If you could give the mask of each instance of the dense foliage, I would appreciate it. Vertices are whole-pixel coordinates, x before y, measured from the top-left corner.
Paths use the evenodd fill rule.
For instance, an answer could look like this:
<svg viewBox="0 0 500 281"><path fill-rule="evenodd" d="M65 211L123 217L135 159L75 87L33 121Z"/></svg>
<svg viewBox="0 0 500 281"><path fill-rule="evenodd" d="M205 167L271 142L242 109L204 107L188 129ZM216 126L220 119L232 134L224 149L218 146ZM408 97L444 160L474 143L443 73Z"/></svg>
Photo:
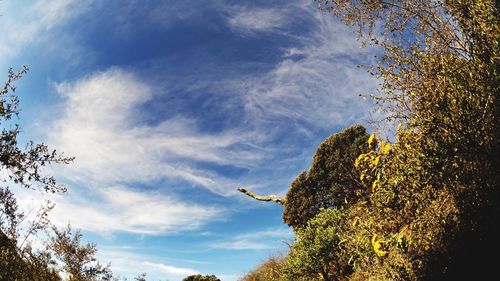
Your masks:
<svg viewBox="0 0 500 281"><path fill-rule="evenodd" d="M323 280L328 281L335 280L334 276L342 274L346 271L350 272L350 268L347 262L342 260L342 258L339 254L339 248L343 247L343 242L338 229L340 221L338 209L324 209L315 217L307 222L307 226L296 231L296 242L292 247L289 255L283 267L283 275L287 280L313 279L318 276Z"/></svg>
<svg viewBox="0 0 500 281"><path fill-rule="evenodd" d="M309 171L301 173L292 183L285 199L283 218L284 222L296 228L305 226L309 220L317 214L321 208L330 208L344 204L345 201L354 202L366 194L359 179L359 172L354 166L356 158L361 154L367 152L369 148L367 144L368 136L364 127L357 125L333 135L325 140L319 147L313 159L313 162Z"/></svg>
<svg viewBox="0 0 500 281"><path fill-rule="evenodd" d="M301 228L295 228L296 240L283 267L282 280L481 280L497 274L494 260L486 257L496 255L500 249L498 218L500 214L500 192L498 184L499 90L499 23L497 2L464 0L446 1L372 1L327 0L318 2L321 9L331 12L349 24L357 27L363 42L379 46L383 53L377 64L368 69L381 81L379 93L372 96L388 114L388 119L399 123L394 143L380 139L375 133L365 142L369 148L355 156L355 166L360 180L352 184L353 191L360 188L367 194L353 201L348 195L331 204L330 194L319 197L323 202L312 207L317 215ZM303 172L292 184L287 198L309 196L301 187L306 186L308 174ZM319 147L312 169L319 154L332 163L341 162L343 157ZM330 167L324 174L337 173L337 167ZM310 198L302 200L318 200L313 191ZM323 189L320 184L307 190Z"/></svg>

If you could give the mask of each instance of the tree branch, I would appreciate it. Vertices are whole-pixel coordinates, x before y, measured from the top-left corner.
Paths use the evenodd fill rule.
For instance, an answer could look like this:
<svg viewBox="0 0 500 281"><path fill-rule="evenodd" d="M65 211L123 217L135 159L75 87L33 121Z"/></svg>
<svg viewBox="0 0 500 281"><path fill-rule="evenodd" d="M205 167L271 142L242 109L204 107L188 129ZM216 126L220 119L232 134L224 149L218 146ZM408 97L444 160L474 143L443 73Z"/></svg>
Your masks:
<svg viewBox="0 0 500 281"><path fill-rule="evenodd" d="M283 205L285 204L285 199L277 196L275 195L260 196L253 193L254 192L249 191L244 188L238 188L237 190L243 193L248 196L260 201L272 201L278 204Z"/></svg>

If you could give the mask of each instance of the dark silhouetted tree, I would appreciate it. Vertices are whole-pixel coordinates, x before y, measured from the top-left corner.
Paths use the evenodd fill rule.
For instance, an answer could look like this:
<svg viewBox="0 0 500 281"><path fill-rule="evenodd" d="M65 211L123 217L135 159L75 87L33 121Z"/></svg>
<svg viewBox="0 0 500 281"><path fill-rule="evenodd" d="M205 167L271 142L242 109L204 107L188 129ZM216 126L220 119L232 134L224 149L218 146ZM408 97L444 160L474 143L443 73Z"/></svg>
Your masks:
<svg viewBox="0 0 500 281"><path fill-rule="evenodd" d="M285 198L283 217L284 222L294 227L298 227L305 226L308 220L314 217L323 208L331 208L356 201L366 193L359 179L359 172L354 166L356 158L361 154L368 151L367 141L369 136L363 126L356 125L331 136L322 143L318 148L313 158L313 162L310 169L306 172L301 173L292 183L290 188Z"/></svg>
<svg viewBox="0 0 500 281"><path fill-rule="evenodd" d="M184 278L183 281L219 281L221 280L214 275L202 275L198 274L196 275L192 275Z"/></svg>

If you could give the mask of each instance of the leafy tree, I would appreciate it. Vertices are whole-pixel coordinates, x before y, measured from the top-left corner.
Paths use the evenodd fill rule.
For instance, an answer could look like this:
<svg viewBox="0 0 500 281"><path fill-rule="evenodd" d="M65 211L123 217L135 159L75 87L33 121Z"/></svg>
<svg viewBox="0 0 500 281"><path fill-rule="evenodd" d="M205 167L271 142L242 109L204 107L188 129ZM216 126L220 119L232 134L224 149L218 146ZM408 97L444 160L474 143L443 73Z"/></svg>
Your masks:
<svg viewBox="0 0 500 281"><path fill-rule="evenodd" d="M371 190L368 202L360 202L346 211L351 219L358 218L360 223L348 233L351 237L346 244L353 252L365 253L364 257L358 256L356 269L351 279L433 280L475 279L493 273L494 267L491 261L478 258L485 254L498 252L497 238L500 233L496 219L500 213L500 197L498 183L498 93L499 28L498 3L491 1L360 1L337 0L333 1L318 1L322 9L330 11L351 25L357 25L361 37L382 48L383 54L379 61L371 70L382 82L379 95L374 96L393 118L402 122L396 141L392 146L382 143L377 151L359 156L358 166L365 177L365 188Z"/></svg>
<svg viewBox="0 0 500 281"><path fill-rule="evenodd" d="M369 148L367 144L368 136L364 127L359 125L356 125L335 134L326 139L318 148L314 156L312 165L309 171L301 173L292 183L285 199L283 218L284 222L296 228L306 225L308 220L314 217L323 208L331 208L345 204L345 202L354 202L366 194L359 179L359 172L354 166L356 158L361 154L367 152Z"/></svg>
<svg viewBox="0 0 500 281"><path fill-rule="evenodd" d="M8 179L16 184L29 188L36 184L40 186L47 191L54 192L61 191L65 191L65 187L57 184L53 177L44 175L42 172L43 167L52 163L68 164L73 158L58 154L55 150L50 150L44 143L38 144L30 142L26 145L26 149L19 148L17 138L20 132L19 126L15 125L8 128L5 126L0 135L0 165L2 170L8 175ZM13 94L17 88L12 84L28 72L28 68L25 67L16 73L10 68L8 74L8 79L0 91L0 125L6 126L11 118L19 115L18 106L18 100L17 96ZM8 180L4 178L4 182Z"/></svg>
<svg viewBox="0 0 500 281"><path fill-rule="evenodd" d="M0 90L0 124L3 128L0 134L0 167L3 176L1 180L4 184L14 184L26 188L41 188L50 192L59 192L65 190L64 186L58 185L53 177L42 174L43 167L52 163L60 163L65 164L70 162L72 158L66 157L48 149L47 145L29 142L24 149L19 146L17 139L20 132L19 126L11 123L11 119L19 114L17 96L14 94L16 90L14 83L29 70L25 67L16 72L9 68L7 80ZM59 276L52 267L53 261L49 253L41 251L33 251L30 242L30 236L34 236L37 232L45 230L49 225L47 214L53 206L49 203L41 208L35 218L29 222L26 215L19 211L16 199L8 186L0 187L0 280L60 280ZM20 225L24 221L26 231L20 232Z"/></svg>
<svg viewBox="0 0 500 281"><path fill-rule="evenodd" d="M340 223L340 212L336 209L322 209L319 214L307 222L307 226L296 231L296 242L292 247L283 267L284 276L285 280L317 280L319 276L321 281L328 281L338 280L339 276L351 271L351 269L347 262L343 261L340 252L343 243L345 242L339 234L338 228Z"/></svg>
<svg viewBox="0 0 500 281"><path fill-rule="evenodd" d="M295 275L313 279L314 272L322 272L323 279L348 280L438 280L486 279L497 274L494 259L482 258L499 252L500 227L497 222L500 213L499 164L499 104L498 100L499 84L498 61L500 57L498 3L491 0L422 1L318 0L321 9L331 12L350 25L357 26L363 42L379 46L382 54L376 64L368 69L381 81L380 91L372 97L387 111L389 118L400 122L394 144L384 141L373 135L367 140L368 148L354 157L360 180L350 186L363 191L356 201L340 193L349 202L337 210L337 215L318 225L317 219L310 220L305 227L296 229L297 239L286 266L285 280L296 280ZM306 206L314 206L313 202L327 202L334 192L312 182L308 172L300 175L292 185L298 202L307 202ZM313 216L299 204L289 207L306 213L306 218L295 225L301 225ZM325 231L328 220L332 227L332 234L318 235L305 235L304 230L313 233ZM336 267L351 269L343 271L325 267L334 254ZM321 252L328 243L332 252ZM335 248L336 239L340 239L342 247ZM327 175L336 168L327 168L323 174ZM317 237L327 240L315 245ZM284 204L295 201L287 197ZM303 190L315 190L309 193Z"/></svg>
<svg viewBox="0 0 500 281"><path fill-rule="evenodd" d="M270 256L269 258L260 264L253 270L249 272L243 277L239 281L258 281L262 280L271 281L276 281L280 280L282 275L283 275L282 270L283 265L285 261L285 257L281 256Z"/></svg>
<svg viewBox="0 0 500 281"><path fill-rule="evenodd" d="M192 275L187 277L182 280L184 281L221 281L214 275L202 275L198 274L196 275Z"/></svg>
<svg viewBox="0 0 500 281"><path fill-rule="evenodd" d="M61 164L68 164L74 159L58 153L54 150L50 150L45 144L36 144L30 141L23 150L19 145L17 139L20 132L19 126L11 123L11 119L19 114L17 97L15 93L16 87L12 84L29 71L26 67L17 72L9 69L7 81L0 90L0 123L3 127L0 137L0 169L4 177L0 180L7 186L0 187L0 280L52 280L57 281L62 280L62 274L68 280L104 280L116 280L107 266L99 265L94 256L97 248L92 244L81 245L81 235L78 231L73 235L69 227L63 231L55 229L51 232L51 225L48 215L54 206L50 201L41 207L33 219L29 217L19 210L17 200L8 185L12 184L18 187L31 189L40 188L48 192L64 192L67 188L58 184L52 176L45 175L43 167L54 163ZM31 244L32 237L36 236L39 232L43 232L52 238L47 248L34 250Z"/></svg>
<svg viewBox="0 0 500 281"><path fill-rule="evenodd" d="M55 235L53 236L49 245L49 249L53 251L55 255L62 263L62 268L58 271L67 276L69 281L82 281L113 280L112 274L108 266L104 266L97 262L95 256L97 250L94 244L88 243L82 246L81 241L82 235L79 231L73 233L69 225L65 230L61 231L54 229Z"/></svg>

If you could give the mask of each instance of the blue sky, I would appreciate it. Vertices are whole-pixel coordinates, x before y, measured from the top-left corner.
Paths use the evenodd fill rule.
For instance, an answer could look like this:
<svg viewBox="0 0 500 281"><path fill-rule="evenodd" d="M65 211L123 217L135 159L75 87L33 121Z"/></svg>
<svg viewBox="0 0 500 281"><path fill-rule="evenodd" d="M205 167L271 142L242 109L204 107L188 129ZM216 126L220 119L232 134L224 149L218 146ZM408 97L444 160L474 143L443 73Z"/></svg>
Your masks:
<svg viewBox="0 0 500 281"><path fill-rule="evenodd" d="M17 191L24 208L36 206L43 197L57 203L51 218L56 225L63 226L70 222L73 227L81 229L87 239L98 244L100 260L110 262L114 272L128 278L145 271L152 280L163 279L175 281L194 273L215 274L225 281L235 280L271 254L287 250L284 241L292 241L291 230L281 222L281 207L272 203L258 202L237 193L236 188L243 185L258 193L284 195L295 176L309 167L315 147L331 134L355 123L368 124L376 115L371 102L357 95L371 93L377 82L365 71L355 66L373 60L373 50L360 48L353 31L329 15L318 12L314 1L229 1L65 0L53 1L5 0L0 2L0 30L3 36L0 46L0 64L3 70L28 65L32 71L18 83L22 111L19 122L24 130L23 138L43 142L77 159L71 166L52 166L49 171L70 189L66 194L47 195L32 191Z"/></svg>

